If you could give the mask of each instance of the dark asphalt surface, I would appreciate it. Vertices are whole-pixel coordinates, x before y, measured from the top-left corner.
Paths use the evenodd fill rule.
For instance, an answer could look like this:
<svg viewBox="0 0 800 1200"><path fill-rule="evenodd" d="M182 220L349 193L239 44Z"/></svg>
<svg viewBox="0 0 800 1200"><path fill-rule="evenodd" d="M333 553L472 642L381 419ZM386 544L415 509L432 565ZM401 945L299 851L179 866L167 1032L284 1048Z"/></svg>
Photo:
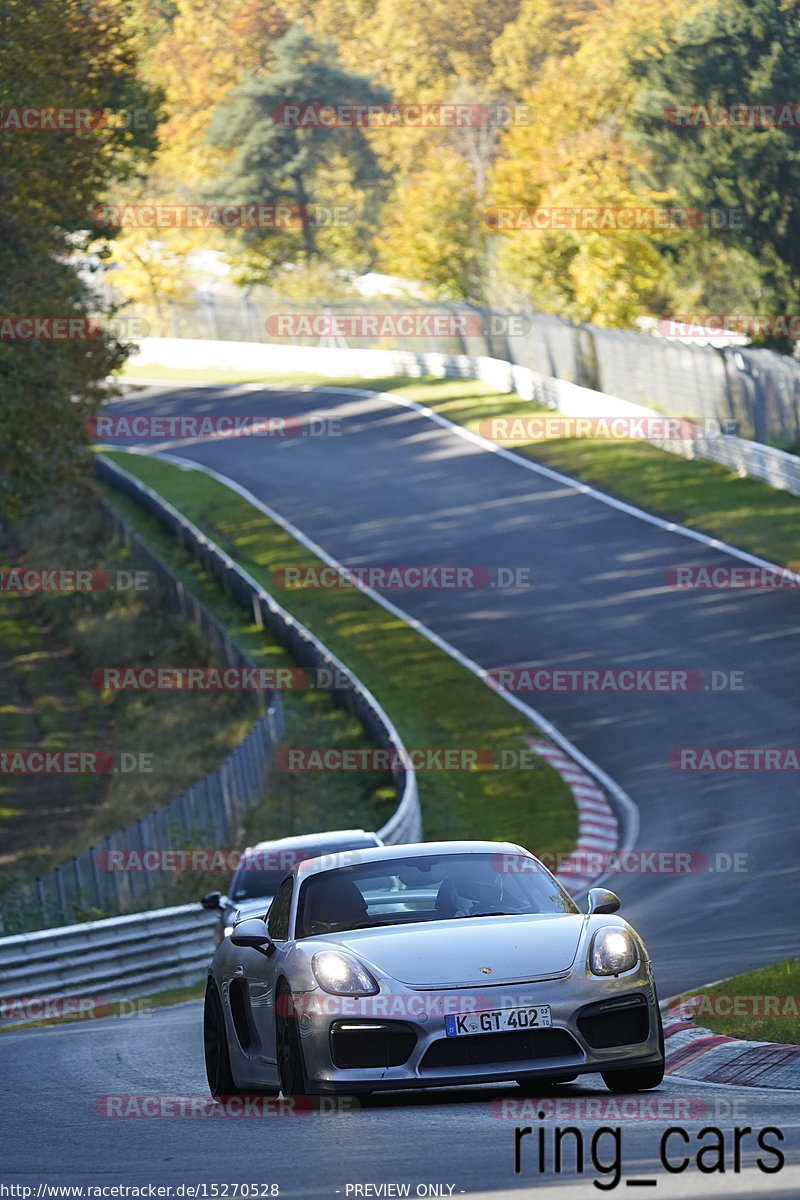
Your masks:
<svg viewBox="0 0 800 1200"><path fill-rule="evenodd" d="M98 1097L121 1097L119 1111L141 1110L145 1097L208 1097L202 1062L201 1004L197 1002L130 1018L101 1020L75 1027L2 1034L0 1046L8 1086L3 1122L2 1183L81 1185L279 1184L281 1197L347 1198L346 1185L409 1182L412 1198L421 1184L444 1185L444 1196L517 1189L559 1181L552 1173L553 1127L574 1125L570 1104L613 1101L595 1075L586 1086L562 1085L557 1089L564 1115L540 1119L532 1104L504 1119L503 1097L522 1103L515 1087L469 1088L367 1097L360 1107L338 1112L312 1112L302 1117L104 1117L109 1102ZM590 1142L598 1124L620 1130L621 1195L627 1179L657 1179L651 1196L679 1196L690 1183L702 1198L727 1194L733 1181L733 1127L780 1127L786 1141L768 1138L786 1154L786 1166L776 1175L763 1174L754 1163L760 1152L752 1135L743 1144L741 1181L750 1180L754 1197L796 1196L800 1185L800 1112L795 1093L710 1087L669 1079L658 1092L640 1096L642 1119L619 1119L618 1110L609 1107L583 1123L585 1180L610 1180L592 1164ZM713 1139L699 1132L708 1126L722 1128L725 1174L701 1175L696 1168L696 1154ZM539 1173L538 1147L527 1137L518 1175L514 1170L515 1126L545 1127L546 1172ZM659 1165L659 1141L672 1124L686 1129L688 1143L667 1142L667 1158L674 1166L689 1155L686 1171L672 1177ZM561 1180L570 1184L563 1197L577 1195L575 1163L565 1149ZM611 1134L596 1144L596 1162L609 1166L617 1157ZM585 1195L603 1194L589 1182ZM769 1167L778 1161L771 1155L760 1155Z"/></svg>
<svg viewBox="0 0 800 1200"><path fill-rule="evenodd" d="M335 416L343 422L341 437L147 443L222 471L279 512L346 565L433 564L531 567L533 585L509 590L390 592L391 600L485 667L532 665L558 667L656 667L744 672L744 690L732 693L525 696L632 796L641 813L640 848L702 852L715 864L717 855L748 854L745 873L703 871L687 876L630 875L610 881L623 897L623 911L648 941L662 996L798 952L799 893L797 776L790 773L694 773L672 771L666 758L678 746L782 747L799 743L800 614L794 592L676 592L664 586L663 573L670 565L732 563L727 556L631 517L477 447L416 414L381 399L354 398L336 390L288 392L168 386L128 396L107 412L215 413ZM281 1196L359 1197L347 1185L392 1183L439 1184L454 1195L531 1188L546 1198L548 1181L565 1183L564 1197L598 1195L588 1144L597 1119L586 1125L585 1175L569 1163L554 1177L550 1156L542 1173L530 1137L519 1175L514 1173L514 1120L499 1120L488 1101L514 1091L500 1088L381 1097L354 1111L284 1120L112 1119L97 1115L94 1099L103 1094L205 1095L198 1004L79 1027L4 1034L0 1044L7 1081L2 1181L9 1183L278 1183ZM734 1171L731 1128L781 1126L788 1164L800 1161L798 1094L715 1087L670 1078L654 1097L678 1103L662 1120L600 1118L623 1132L623 1179L657 1179L646 1195L786 1197L800 1193L796 1166L772 1176L754 1168L753 1138L745 1142L744 1174ZM687 1171L669 1176L658 1164L658 1144L667 1124L683 1125L690 1136ZM698 1172L699 1130L708 1124L724 1130L726 1172ZM594 1076L586 1084L558 1089L564 1097L608 1096ZM520 1123L538 1125L530 1111Z"/></svg>

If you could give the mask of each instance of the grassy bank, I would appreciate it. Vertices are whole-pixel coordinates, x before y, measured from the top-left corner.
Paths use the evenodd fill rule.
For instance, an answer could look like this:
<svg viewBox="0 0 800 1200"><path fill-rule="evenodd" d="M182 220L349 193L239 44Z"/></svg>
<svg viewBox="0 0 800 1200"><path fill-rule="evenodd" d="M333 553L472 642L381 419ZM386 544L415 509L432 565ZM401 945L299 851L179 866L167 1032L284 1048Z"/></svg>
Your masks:
<svg viewBox="0 0 800 1200"><path fill-rule="evenodd" d="M209 648L167 609L152 579L145 590L110 587L98 591L67 594L47 592L0 595L0 668L3 677L2 742L3 750L82 751L111 754L117 770L101 774L0 774L0 828L3 844L0 884L7 886L26 881L64 861L93 842L156 808L215 768L240 741L258 714L240 695L200 696L177 692L99 692L90 681L92 670L107 666L142 666L157 660L180 666L211 664ZM17 522L2 553L6 563L20 561L27 568L103 570L113 584L139 566L102 517L93 496L54 496Z"/></svg>
<svg viewBox="0 0 800 1200"><path fill-rule="evenodd" d="M681 998L691 1010L698 1025L716 1033L747 1040L793 1044L800 1042L800 958L795 958L740 974L719 983L686 995Z"/></svg>

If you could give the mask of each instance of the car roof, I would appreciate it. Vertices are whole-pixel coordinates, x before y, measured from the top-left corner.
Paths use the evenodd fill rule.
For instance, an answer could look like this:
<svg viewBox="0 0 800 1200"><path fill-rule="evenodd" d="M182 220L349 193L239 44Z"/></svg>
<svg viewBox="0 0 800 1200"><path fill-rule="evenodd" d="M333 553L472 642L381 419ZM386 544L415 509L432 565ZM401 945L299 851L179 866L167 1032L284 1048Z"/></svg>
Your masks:
<svg viewBox="0 0 800 1200"><path fill-rule="evenodd" d="M319 833L291 836L279 839L260 842L246 848L244 852L268 850L275 848L296 848L306 850L318 847L322 849L332 844L339 845L343 842L352 841L364 844L365 840L376 847L383 845L376 833L360 829L344 830L327 831Z"/></svg>
<svg viewBox="0 0 800 1200"><path fill-rule="evenodd" d="M413 858L437 854L497 854L530 855L529 851L518 845L508 842L460 840L450 841L407 843L349 851L346 865L351 866L400 858ZM331 863L328 857L323 856L301 862L292 868L292 873L307 875L337 869L337 864Z"/></svg>

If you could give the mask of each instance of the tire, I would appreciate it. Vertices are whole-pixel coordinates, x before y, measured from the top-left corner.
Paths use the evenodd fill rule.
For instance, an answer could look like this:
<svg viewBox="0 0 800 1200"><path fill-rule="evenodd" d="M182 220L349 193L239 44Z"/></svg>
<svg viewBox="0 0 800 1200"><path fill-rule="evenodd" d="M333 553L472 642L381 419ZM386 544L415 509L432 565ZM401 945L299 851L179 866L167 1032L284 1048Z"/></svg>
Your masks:
<svg viewBox="0 0 800 1200"><path fill-rule="evenodd" d="M656 1064L642 1067L605 1071L601 1072L601 1076L607 1088L614 1094L633 1092L652 1089L658 1087L663 1081L665 1070L665 1052L663 1028L660 1011L656 1003L656 1009L661 1062Z"/></svg>
<svg viewBox="0 0 800 1200"><path fill-rule="evenodd" d="M276 992L276 1052L281 1091L285 1097L308 1095L308 1086L304 1066L297 1019L294 1009L290 988L285 981L281 981Z"/></svg>
<svg viewBox="0 0 800 1200"><path fill-rule="evenodd" d="M240 1095L244 1092L234 1082L230 1061L229 1048L222 1003L216 983L210 978L206 990L204 1008L204 1048L206 1071L209 1089L213 1097Z"/></svg>

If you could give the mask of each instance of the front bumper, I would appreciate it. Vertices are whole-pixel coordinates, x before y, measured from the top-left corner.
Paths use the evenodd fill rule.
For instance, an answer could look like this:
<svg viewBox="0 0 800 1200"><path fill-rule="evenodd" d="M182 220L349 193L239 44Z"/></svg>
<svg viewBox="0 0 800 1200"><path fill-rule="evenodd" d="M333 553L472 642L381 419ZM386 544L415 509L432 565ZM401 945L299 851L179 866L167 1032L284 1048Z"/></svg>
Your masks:
<svg viewBox="0 0 800 1200"><path fill-rule="evenodd" d="M336 1093L485 1083L526 1078L565 1078L589 1072L654 1065L661 1061L660 1024L655 986L646 971L641 967L617 979L570 975L521 985L427 991L407 989L394 995L344 999L316 991L295 996L306 1075L311 1092ZM549 1004L553 1024L547 1028L447 1037L444 1014Z"/></svg>

